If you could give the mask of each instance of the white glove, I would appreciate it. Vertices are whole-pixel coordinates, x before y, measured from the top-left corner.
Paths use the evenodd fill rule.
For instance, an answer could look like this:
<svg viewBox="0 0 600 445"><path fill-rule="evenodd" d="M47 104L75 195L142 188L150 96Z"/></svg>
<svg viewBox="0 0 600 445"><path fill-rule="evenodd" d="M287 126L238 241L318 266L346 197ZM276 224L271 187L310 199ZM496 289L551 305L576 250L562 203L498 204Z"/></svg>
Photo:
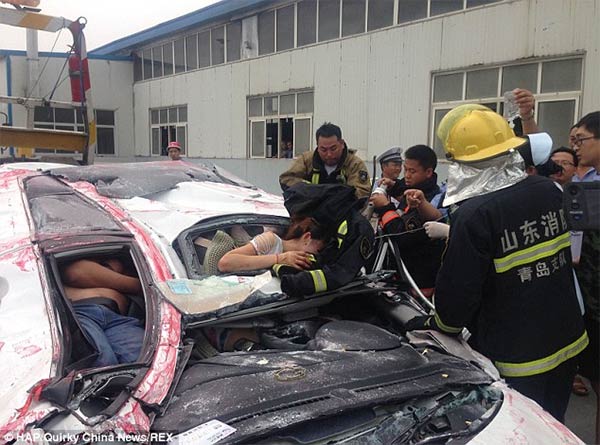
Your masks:
<svg viewBox="0 0 600 445"><path fill-rule="evenodd" d="M425 230L430 239L441 239L448 238L449 234L449 230L450 226L448 224L432 221L430 221L423 224Z"/></svg>

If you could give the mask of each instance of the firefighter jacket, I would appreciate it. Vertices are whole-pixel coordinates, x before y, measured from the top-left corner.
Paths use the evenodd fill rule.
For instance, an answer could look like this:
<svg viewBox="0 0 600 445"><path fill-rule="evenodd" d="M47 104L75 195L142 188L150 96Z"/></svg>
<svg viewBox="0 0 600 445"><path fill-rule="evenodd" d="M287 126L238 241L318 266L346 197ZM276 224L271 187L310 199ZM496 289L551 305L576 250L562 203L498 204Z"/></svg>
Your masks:
<svg viewBox="0 0 600 445"><path fill-rule="evenodd" d="M392 238L398 249L398 253L404 262L410 274L420 288L433 288L439 267L441 263L441 258L445 245L443 240L432 240L428 237L423 228L423 222L417 209L407 207L406 199L403 194L409 188L422 190L426 199L431 202L433 198L440 194L440 189L437 183L437 176L434 172L432 177L415 186L406 186L404 179L398 181L389 189L388 194L395 197L399 203L399 211L391 204L374 210L379 216L379 226L382 232L387 235L399 235Z"/></svg>
<svg viewBox="0 0 600 445"><path fill-rule="evenodd" d="M464 201L452 216L449 242L436 283L436 310L433 322L438 329L450 334L458 334L465 325L473 333L473 346L492 360L503 377L522 377L536 375L549 371L578 354L587 346L588 342L575 292L571 262L569 233L562 207L562 192L546 177L530 176L515 185Z"/></svg>
<svg viewBox="0 0 600 445"><path fill-rule="evenodd" d="M373 250L374 238L373 230L368 220L361 215L358 209L362 202L355 197L354 189L348 186L331 184L325 185L314 185L298 183L284 193L286 207L291 215L311 215L319 224L332 229L332 239L317 257L314 270L301 271L275 264L273 271L281 280L282 291L291 296L297 297L336 289L352 281L365 265Z"/></svg>
<svg viewBox="0 0 600 445"><path fill-rule="evenodd" d="M324 164L319 155L317 150L303 153L301 156L295 159L291 167L287 171L280 175L279 180L281 187L284 192L291 186L300 182L304 182L314 184L346 184L355 188L357 197L361 198L369 196L371 191L371 185L369 176L366 165L359 157L352 153L345 147L341 158L337 168L329 174L327 174Z"/></svg>

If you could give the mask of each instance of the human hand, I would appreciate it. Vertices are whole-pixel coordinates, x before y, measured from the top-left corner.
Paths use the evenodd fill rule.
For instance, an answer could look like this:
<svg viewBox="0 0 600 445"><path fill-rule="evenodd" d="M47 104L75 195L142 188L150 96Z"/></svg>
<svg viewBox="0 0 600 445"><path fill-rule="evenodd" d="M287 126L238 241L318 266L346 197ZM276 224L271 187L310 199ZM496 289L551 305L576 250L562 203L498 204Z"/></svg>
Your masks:
<svg viewBox="0 0 600 445"><path fill-rule="evenodd" d="M396 181L392 179L388 178L382 178L378 181L378 185L380 186L384 186L388 188L390 188L394 186Z"/></svg>
<svg viewBox="0 0 600 445"><path fill-rule="evenodd" d="M528 120L533 117L533 112L535 104L535 100L533 94L529 90L517 88L513 90L515 101L519 108L519 114L522 119Z"/></svg>
<svg viewBox="0 0 600 445"><path fill-rule="evenodd" d="M423 224L425 230L430 239L443 239L449 237L449 230L450 226L444 223L432 221L428 221Z"/></svg>
<svg viewBox="0 0 600 445"><path fill-rule="evenodd" d="M375 208L382 207L389 205L390 201L388 197L384 194L380 193L375 193L377 194L372 194L369 200L373 205Z"/></svg>
<svg viewBox="0 0 600 445"><path fill-rule="evenodd" d="M422 191L417 189L407 189L404 193L407 203L410 208L418 208L426 199Z"/></svg>
<svg viewBox="0 0 600 445"><path fill-rule="evenodd" d="M311 263L308 256L308 252L298 251L289 251L278 255L278 263L283 264L300 269L307 269L311 267Z"/></svg>

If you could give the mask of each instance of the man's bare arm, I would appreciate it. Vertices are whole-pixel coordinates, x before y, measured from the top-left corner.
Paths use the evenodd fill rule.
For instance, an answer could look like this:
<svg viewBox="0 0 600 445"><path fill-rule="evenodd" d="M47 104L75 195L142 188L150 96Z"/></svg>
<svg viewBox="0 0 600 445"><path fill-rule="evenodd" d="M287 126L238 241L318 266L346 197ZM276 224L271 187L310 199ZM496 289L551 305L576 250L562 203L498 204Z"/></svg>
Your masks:
<svg viewBox="0 0 600 445"><path fill-rule="evenodd" d="M142 290L140 279L122 274L91 260L79 260L70 264L63 269L62 276L65 285L76 288L84 289L89 288L108 288L126 294L139 294Z"/></svg>

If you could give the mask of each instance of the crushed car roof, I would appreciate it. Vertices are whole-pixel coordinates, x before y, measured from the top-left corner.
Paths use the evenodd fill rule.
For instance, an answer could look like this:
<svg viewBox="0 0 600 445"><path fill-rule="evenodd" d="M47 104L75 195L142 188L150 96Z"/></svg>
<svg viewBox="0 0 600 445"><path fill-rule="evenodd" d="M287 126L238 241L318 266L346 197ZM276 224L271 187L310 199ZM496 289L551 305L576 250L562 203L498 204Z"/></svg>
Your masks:
<svg viewBox="0 0 600 445"><path fill-rule="evenodd" d="M149 195L174 188L178 183L198 181L228 184L249 188L255 188L242 180L222 170L217 166L208 164L193 164L182 162L157 162L91 165L77 168L62 167L51 168L48 174L61 177L70 182L84 181L94 184L101 195L111 198L124 199Z"/></svg>
<svg viewBox="0 0 600 445"><path fill-rule="evenodd" d="M77 191L104 207L98 200L98 195L113 201L133 218L146 226L157 235L172 243L180 233L206 219L218 216L248 214L288 216L281 197L261 190L215 165L208 163L194 163L165 161L139 163L103 164L73 167L56 164L30 164L19 171L38 178L29 180L31 186L26 186L39 231L48 233L105 230L119 230L118 226L104 218L100 218L83 202L79 202L58 184L50 187L53 177L68 184L70 189ZM34 187L34 182L45 186Z"/></svg>

